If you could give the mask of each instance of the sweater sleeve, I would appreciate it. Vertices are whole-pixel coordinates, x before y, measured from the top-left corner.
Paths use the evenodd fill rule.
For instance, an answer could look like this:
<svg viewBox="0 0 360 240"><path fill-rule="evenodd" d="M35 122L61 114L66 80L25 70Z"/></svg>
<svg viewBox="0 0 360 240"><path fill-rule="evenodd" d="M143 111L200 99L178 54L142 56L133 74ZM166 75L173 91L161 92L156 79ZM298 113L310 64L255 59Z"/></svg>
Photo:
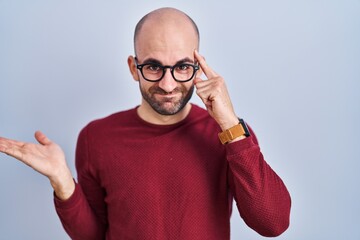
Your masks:
<svg viewBox="0 0 360 240"><path fill-rule="evenodd" d="M73 240L98 240L105 239L105 235L107 224L106 206L104 202L105 191L100 186L93 172L89 166L89 152L86 128L80 134L78 140L76 152L76 165L78 176L78 183L77 183L73 194L67 201L62 201L55 196L54 198L55 206L58 215L65 230Z"/></svg>
<svg viewBox="0 0 360 240"><path fill-rule="evenodd" d="M286 187L280 178L265 161L253 131L250 129L252 135L245 139L226 145L226 152L229 165L229 183L232 194L233 193L240 215L248 226L260 234L267 237L272 237L280 235L288 228L290 215L291 199Z"/></svg>

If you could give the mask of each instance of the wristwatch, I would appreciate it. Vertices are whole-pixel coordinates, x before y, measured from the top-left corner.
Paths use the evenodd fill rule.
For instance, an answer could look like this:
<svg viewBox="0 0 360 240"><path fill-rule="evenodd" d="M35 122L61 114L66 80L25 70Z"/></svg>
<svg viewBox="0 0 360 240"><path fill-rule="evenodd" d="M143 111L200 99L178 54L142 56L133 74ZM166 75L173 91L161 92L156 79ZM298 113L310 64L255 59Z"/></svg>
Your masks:
<svg viewBox="0 0 360 240"><path fill-rule="evenodd" d="M239 124L236 125L218 134L218 136L222 144L225 144L241 136L246 136L246 137L250 136L250 133L248 128L244 120L239 118Z"/></svg>

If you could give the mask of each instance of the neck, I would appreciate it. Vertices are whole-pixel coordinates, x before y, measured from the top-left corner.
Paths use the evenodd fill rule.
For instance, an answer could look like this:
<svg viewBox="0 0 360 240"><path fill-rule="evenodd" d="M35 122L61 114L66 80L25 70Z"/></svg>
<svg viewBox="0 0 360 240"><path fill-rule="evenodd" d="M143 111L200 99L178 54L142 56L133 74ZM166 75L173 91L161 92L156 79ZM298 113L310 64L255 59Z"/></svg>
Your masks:
<svg viewBox="0 0 360 240"><path fill-rule="evenodd" d="M179 112L173 115L163 115L158 113L151 108L148 104L143 101L141 105L138 107L137 112L140 118L146 121L147 122L158 125L169 125L174 124L181 121L186 118L186 117L189 113L191 109L191 104L187 103L185 107Z"/></svg>

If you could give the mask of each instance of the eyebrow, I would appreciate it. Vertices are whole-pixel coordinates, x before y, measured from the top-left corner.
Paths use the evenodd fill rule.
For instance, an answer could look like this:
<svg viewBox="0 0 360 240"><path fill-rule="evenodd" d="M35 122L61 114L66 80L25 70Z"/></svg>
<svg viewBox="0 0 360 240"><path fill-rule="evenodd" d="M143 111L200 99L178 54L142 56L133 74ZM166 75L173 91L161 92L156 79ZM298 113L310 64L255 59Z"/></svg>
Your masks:
<svg viewBox="0 0 360 240"><path fill-rule="evenodd" d="M148 58L144 60L142 64L147 64L151 63L154 64L163 65L160 61L154 58ZM182 59L177 61L174 65L182 64L185 63L189 63L194 64L194 60L191 59L187 57L186 57Z"/></svg>

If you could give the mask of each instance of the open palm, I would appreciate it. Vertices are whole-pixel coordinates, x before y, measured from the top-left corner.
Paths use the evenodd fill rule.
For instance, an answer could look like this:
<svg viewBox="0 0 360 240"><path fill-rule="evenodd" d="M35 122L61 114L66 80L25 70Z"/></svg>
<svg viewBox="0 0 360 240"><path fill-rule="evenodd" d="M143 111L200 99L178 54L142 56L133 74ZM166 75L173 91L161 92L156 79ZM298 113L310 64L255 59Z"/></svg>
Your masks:
<svg viewBox="0 0 360 240"><path fill-rule="evenodd" d="M0 137L0 151L19 160L29 166L33 168L33 169L49 178L51 184L59 198L64 199L68 198L72 193L74 189L74 184L71 173L66 162L64 153L60 146L48 139L44 134L37 130L35 137L39 144L29 143L3 138Z"/></svg>
<svg viewBox="0 0 360 240"><path fill-rule="evenodd" d="M51 141L42 133L38 131L35 133L35 137L40 144L27 143L3 138L0 138L0 151L19 160L47 177L51 177L55 175L57 171L61 169L66 163L64 154L62 150L58 145Z"/></svg>

